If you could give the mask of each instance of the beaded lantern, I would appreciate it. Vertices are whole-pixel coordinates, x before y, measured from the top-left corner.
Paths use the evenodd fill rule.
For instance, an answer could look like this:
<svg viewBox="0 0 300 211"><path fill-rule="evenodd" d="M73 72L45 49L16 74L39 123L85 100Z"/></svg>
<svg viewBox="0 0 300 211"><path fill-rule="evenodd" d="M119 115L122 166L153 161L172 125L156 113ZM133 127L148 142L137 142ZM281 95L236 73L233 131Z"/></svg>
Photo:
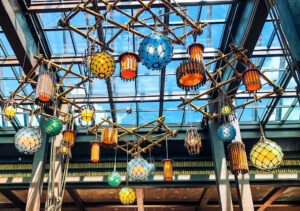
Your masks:
<svg viewBox="0 0 300 211"><path fill-rule="evenodd" d="M255 68L253 68L246 70L242 75L242 79L247 91L253 92L259 90L261 87L260 75L260 71L259 70Z"/></svg>
<svg viewBox="0 0 300 211"><path fill-rule="evenodd" d="M233 125L232 125L228 123L225 123L221 125L218 130L218 135L221 140L225 142L226 142L230 141L234 139L236 135L236 130Z"/></svg>
<svg viewBox="0 0 300 211"><path fill-rule="evenodd" d="M64 130L62 133L63 137L62 142L63 143L68 146L72 147L73 146L75 141L76 131L68 130Z"/></svg>
<svg viewBox="0 0 300 211"><path fill-rule="evenodd" d="M169 159L164 159L163 162L164 181L172 181L173 179L173 160Z"/></svg>
<svg viewBox="0 0 300 211"><path fill-rule="evenodd" d="M130 80L134 80L137 76L138 63L139 59L138 55L132 52L124 52L126 53L122 53L119 57L120 67L120 77L121 79L126 81Z"/></svg>
<svg viewBox="0 0 300 211"><path fill-rule="evenodd" d="M148 69L156 70L160 70L164 67L171 61L173 53L173 47L169 39L165 36L159 33L155 32L153 32L143 39L141 43L140 42L139 50L138 50L141 61Z"/></svg>
<svg viewBox="0 0 300 211"><path fill-rule="evenodd" d="M115 172L113 172L109 175L108 176L108 184L112 187L116 187L120 185L121 183L121 176L118 174L120 173L118 173L114 171Z"/></svg>
<svg viewBox="0 0 300 211"><path fill-rule="evenodd" d="M187 150L188 151L190 155L195 155L200 153L200 149L202 145L200 134L198 133L196 129L191 128L189 129L188 129L186 133L184 145Z"/></svg>
<svg viewBox="0 0 300 211"><path fill-rule="evenodd" d="M53 104L53 100L55 92L55 88L56 78L54 72L47 70L42 70L39 75L37 83L36 91L35 96L35 103L40 106L46 106L44 107L50 106Z"/></svg>
<svg viewBox="0 0 300 211"><path fill-rule="evenodd" d="M108 148L112 148L116 146L118 141L118 130L115 128L105 128L102 130L101 137L101 146Z"/></svg>
<svg viewBox="0 0 300 211"><path fill-rule="evenodd" d="M136 156L138 157L132 159L128 164L127 170L129 178L133 181L143 181L147 180L150 172L150 168L148 162L140 156Z"/></svg>
<svg viewBox="0 0 300 211"><path fill-rule="evenodd" d="M190 57L190 60L194 60L199 62L203 62L203 57L204 45L201 43L195 43L191 44L188 48L188 52Z"/></svg>
<svg viewBox="0 0 300 211"><path fill-rule="evenodd" d="M267 171L269 171L277 169L281 163L284 155L280 146L276 143L262 136L258 142L253 146L250 152L250 159L254 166L259 169Z"/></svg>
<svg viewBox="0 0 300 211"><path fill-rule="evenodd" d="M45 122L44 126L44 130L48 135L55 136L59 134L62 130L63 124L62 126L62 122L57 118L55 117L51 117Z"/></svg>
<svg viewBox="0 0 300 211"><path fill-rule="evenodd" d="M126 205L133 204L135 200L136 196L135 190L129 187L125 187L123 188L122 188L119 194L119 197L122 204Z"/></svg>
<svg viewBox="0 0 300 211"><path fill-rule="evenodd" d="M17 105L14 101L10 100L9 100L5 102L3 106L4 114L3 112L3 117L5 121L14 121L14 120L16 113Z"/></svg>
<svg viewBox="0 0 300 211"><path fill-rule="evenodd" d="M36 152L40 149L42 142L42 135L40 129L34 127L28 126L30 127L25 127L19 130L16 134L14 140L15 138L15 146L18 151L25 154L32 154Z"/></svg>
<svg viewBox="0 0 300 211"><path fill-rule="evenodd" d="M100 141L94 140L96 141L92 141L91 144L91 162L95 163L99 162L100 154Z"/></svg>
<svg viewBox="0 0 300 211"><path fill-rule="evenodd" d="M204 69L203 64L195 60L186 60L179 64L176 70L176 74L177 84L181 89L188 91L192 90L196 90L206 82L206 77Z"/></svg>
<svg viewBox="0 0 300 211"><path fill-rule="evenodd" d="M248 173L249 169L248 166L247 157L246 153L245 146L241 141L234 141L227 146L229 147L227 147L230 160L230 165L232 174L236 175L240 174L244 174Z"/></svg>
<svg viewBox="0 0 300 211"><path fill-rule="evenodd" d="M97 78L102 79L106 79L113 75L116 66L113 57L109 54L105 52L99 52L92 56L90 63L90 69L93 75Z"/></svg>
<svg viewBox="0 0 300 211"><path fill-rule="evenodd" d="M84 105L80 107L80 113L79 122L81 126L86 127L93 126L95 123L95 108L91 105Z"/></svg>

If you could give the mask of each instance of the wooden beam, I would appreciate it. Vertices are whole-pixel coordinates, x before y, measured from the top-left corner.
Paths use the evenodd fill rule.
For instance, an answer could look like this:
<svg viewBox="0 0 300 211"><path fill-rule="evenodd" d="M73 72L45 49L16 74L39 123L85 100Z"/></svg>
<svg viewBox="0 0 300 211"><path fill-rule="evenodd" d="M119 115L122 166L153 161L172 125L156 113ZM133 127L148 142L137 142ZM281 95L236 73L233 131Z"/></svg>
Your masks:
<svg viewBox="0 0 300 211"><path fill-rule="evenodd" d="M22 210L25 210L25 203L15 195L12 191L8 190L1 190L0 192L8 199L17 207Z"/></svg>
<svg viewBox="0 0 300 211"><path fill-rule="evenodd" d="M137 203L138 211L144 211L144 193L142 188L138 188L136 189Z"/></svg>
<svg viewBox="0 0 300 211"><path fill-rule="evenodd" d="M77 189L68 188L67 190L69 194L75 203L78 208L82 211L88 211L87 208L86 209L83 203L83 201L80 196L76 190Z"/></svg>
<svg viewBox="0 0 300 211"><path fill-rule="evenodd" d="M275 188L267 195L263 201L264 201L263 205L256 211L262 211L266 209L268 207L283 193L288 187L281 187L279 188Z"/></svg>
<svg viewBox="0 0 300 211"><path fill-rule="evenodd" d="M214 188L212 187L207 187L209 188L205 188L203 192L199 201L199 203L198 208L197 206L195 210L198 211L204 211L207 205L207 203L210 199L212 195L213 191Z"/></svg>

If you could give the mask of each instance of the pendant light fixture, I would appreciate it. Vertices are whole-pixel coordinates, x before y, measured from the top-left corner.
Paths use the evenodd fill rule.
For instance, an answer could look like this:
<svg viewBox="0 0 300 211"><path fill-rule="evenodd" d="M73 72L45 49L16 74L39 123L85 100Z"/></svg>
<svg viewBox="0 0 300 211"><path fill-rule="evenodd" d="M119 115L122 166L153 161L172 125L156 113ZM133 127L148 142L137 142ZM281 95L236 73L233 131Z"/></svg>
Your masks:
<svg viewBox="0 0 300 211"><path fill-rule="evenodd" d="M16 115L17 105L13 100L9 100L5 102L4 101L3 108L3 119L6 121L14 121L15 115Z"/></svg>
<svg viewBox="0 0 300 211"><path fill-rule="evenodd" d="M95 77L101 79L106 79L112 76L115 70L115 62L112 56L108 53L103 51L104 52L99 52L92 55L90 65L90 70Z"/></svg>
<svg viewBox="0 0 300 211"><path fill-rule="evenodd" d="M188 53L190 57L190 60L194 60L201 63L202 62L203 64L203 59L204 45L201 43L194 43L188 46Z"/></svg>
<svg viewBox="0 0 300 211"><path fill-rule="evenodd" d="M166 139L166 152L167 158L163 160L163 169L164 177L164 181L169 182L173 180L173 160L169 159L168 154L168 139Z"/></svg>
<svg viewBox="0 0 300 211"><path fill-rule="evenodd" d="M35 96L35 103L40 106L44 106L47 107L53 105L54 101L55 87L56 82L56 78L54 72L53 72L48 69L46 70L41 70L39 74L37 84Z"/></svg>
<svg viewBox="0 0 300 211"><path fill-rule="evenodd" d="M120 78L123 80L128 81L133 80L137 77L137 73L138 67L139 57L136 53L130 52L124 52L126 53L122 53L119 57L120 67Z"/></svg>
<svg viewBox="0 0 300 211"><path fill-rule="evenodd" d="M256 68L251 68L251 67L242 73L242 79L247 91L253 92L258 90L260 89L262 85L261 86L260 75L260 70Z"/></svg>
<svg viewBox="0 0 300 211"><path fill-rule="evenodd" d="M80 107L80 111L79 124L83 127L92 127L95 123L95 109L92 105L88 104ZM89 96L88 97L89 99Z"/></svg>
<svg viewBox="0 0 300 211"><path fill-rule="evenodd" d="M133 181L143 181L147 180L150 172L150 168L149 163L138 154L138 155L131 160L128 164L127 170L129 178L130 179Z"/></svg>
<svg viewBox="0 0 300 211"><path fill-rule="evenodd" d="M96 132L95 140L90 143L91 145L91 162L95 163L99 162L100 154L100 141L97 140L97 134Z"/></svg>
<svg viewBox="0 0 300 211"><path fill-rule="evenodd" d="M245 146L241 140L237 141L239 140L235 139L227 147L230 160L230 165L232 174L236 175L240 174L244 174L248 173L249 169L248 165L246 152L245 147Z"/></svg>
<svg viewBox="0 0 300 211"><path fill-rule="evenodd" d="M114 168L114 169L112 173L108 176L108 184L112 187L116 187L120 185L121 183L121 178L120 174L116 171L116 161L117 153L117 149L116 147L115 152Z"/></svg>
<svg viewBox="0 0 300 211"><path fill-rule="evenodd" d="M116 146L118 142L118 130L115 128L109 127L111 128L104 128L101 133L101 146L105 147L106 148L112 148Z"/></svg>

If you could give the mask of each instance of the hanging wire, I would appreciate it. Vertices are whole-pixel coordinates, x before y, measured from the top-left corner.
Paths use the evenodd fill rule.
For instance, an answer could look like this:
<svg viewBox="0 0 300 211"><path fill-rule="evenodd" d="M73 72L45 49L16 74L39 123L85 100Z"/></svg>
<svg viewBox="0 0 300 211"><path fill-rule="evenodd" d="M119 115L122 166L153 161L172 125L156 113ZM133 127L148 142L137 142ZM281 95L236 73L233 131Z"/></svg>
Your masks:
<svg viewBox="0 0 300 211"><path fill-rule="evenodd" d="M190 128L193 128L192 123L191 109L190 103L188 103L189 111L190 124Z"/></svg>
<svg viewBox="0 0 300 211"><path fill-rule="evenodd" d="M259 122L260 132L261 132L261 136L265 139L265 136L262 124L261 125L261 120L259 114L257 103L257 96L254 92L253 94L254 96L254 103L257 116Z"/></svg>
<svg viewBox="0 0 300 211"><path fill-rule="evenodd" d="M168 138L166 138L166 156L168 160Z"/></svg>
<svg viewBox="0 0 300 211"><path fill-rule="evenodd" d="M114 165L114 172L116 172L116 167L117 153L117 147L115 147L115 152Z"/></svg>

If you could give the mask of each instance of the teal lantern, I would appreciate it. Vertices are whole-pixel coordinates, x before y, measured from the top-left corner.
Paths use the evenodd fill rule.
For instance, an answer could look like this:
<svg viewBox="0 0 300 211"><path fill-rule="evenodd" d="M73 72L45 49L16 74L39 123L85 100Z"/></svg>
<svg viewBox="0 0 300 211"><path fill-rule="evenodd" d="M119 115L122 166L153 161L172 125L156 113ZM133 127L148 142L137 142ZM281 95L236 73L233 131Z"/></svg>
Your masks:
<svg viewBox="0 0 300 211"><path fill-rule="evenodd" d="M232 125L228 123L224 123L226 124L222 124L219 128L218 131L218 135L221 140L226 142L230 141L234 139L236 135L236 130L233 125Z"/></svg>
<svg viewBox="0 0 300 211"><path fill-rule="evenodd" d="M137 157L131 160L128 164L127 170L129 178L133 181L143 181L147 180L150 172L150 167L148 162L140 156L137 156Z"/></svg>
<svg viewBox="0 0 300 211"><path fill-rule="evenodd" d="M62 126L62 122L59 119L55 117L52 117L48 119L45 124L44 127L45 132L49 135L54 136L58 135L62 130L63 124Z"/></svg>
<svg viewBox="0 0 300 211"><path fill-rule="evenodd" d="M120 185L121 181L121 176L116 172L112 172L108 177L108 184L112 187L116 187Z"/></svg>

